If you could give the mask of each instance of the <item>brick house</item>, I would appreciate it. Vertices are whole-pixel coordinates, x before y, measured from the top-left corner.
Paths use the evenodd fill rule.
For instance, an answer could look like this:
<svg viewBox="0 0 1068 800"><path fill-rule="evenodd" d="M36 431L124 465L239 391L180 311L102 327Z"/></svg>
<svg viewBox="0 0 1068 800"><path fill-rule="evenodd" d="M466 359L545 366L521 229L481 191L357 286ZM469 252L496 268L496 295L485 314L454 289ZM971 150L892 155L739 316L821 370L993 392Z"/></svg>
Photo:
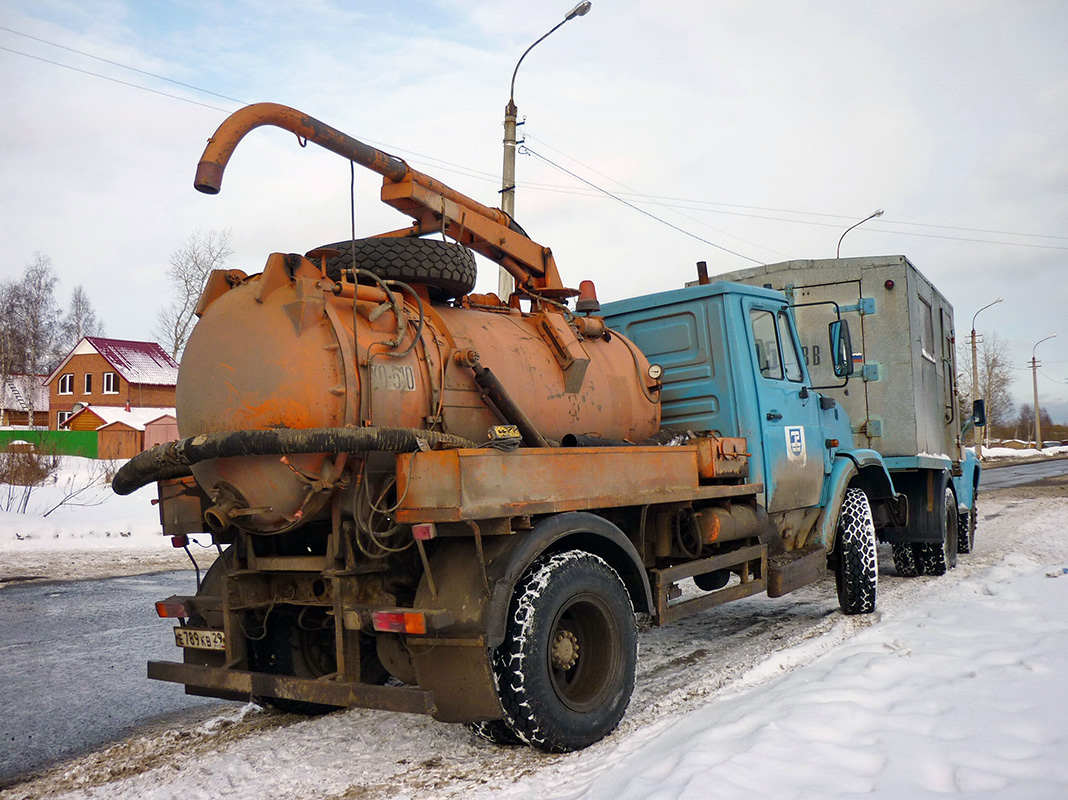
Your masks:
<svg viewBox="0 0 1068 800"><path fill-rule="evenodd" d="M130 341L86 336L77 344L45 382L49 392L49 427L55 431L78 410L85 406L148 408L174 408L178 364L155 342Z"/></svg>

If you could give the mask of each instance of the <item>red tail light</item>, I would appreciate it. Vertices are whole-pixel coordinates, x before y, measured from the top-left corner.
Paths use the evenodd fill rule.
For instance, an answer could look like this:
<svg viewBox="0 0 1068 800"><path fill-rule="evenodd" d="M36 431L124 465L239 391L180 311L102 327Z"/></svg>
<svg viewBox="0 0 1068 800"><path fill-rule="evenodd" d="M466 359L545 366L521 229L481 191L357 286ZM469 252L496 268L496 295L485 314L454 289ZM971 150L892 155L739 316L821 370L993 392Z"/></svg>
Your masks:
<svg viewBox="0 0 1068 800"><path fill-rule="evenodd" d="M155 604L157 615L162 618L188 618L191 614L183 599L175 598L168 598L167 600L159 601Z"/></svg>
<svg viewBox="0 0 1068 800"><path fill-rule="evenodd" d="M418 612L386 611L376 611L372 613L373 625L375 631L414 634L426 634L427 626L425 614Z"/></svg>

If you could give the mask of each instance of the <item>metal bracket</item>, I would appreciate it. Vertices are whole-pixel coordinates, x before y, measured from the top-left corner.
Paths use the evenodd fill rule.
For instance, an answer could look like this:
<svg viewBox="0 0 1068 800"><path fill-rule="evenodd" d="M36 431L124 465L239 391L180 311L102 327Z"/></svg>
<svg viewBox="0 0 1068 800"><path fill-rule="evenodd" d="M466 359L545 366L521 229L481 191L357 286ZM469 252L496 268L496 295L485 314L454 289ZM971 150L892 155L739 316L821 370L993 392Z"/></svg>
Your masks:
<svg viewBox="0 0 1068 800"><path fill-rule="evenodd" d="M861 298L858 304L847 306L844 305L840 307L840 312L856 312L862 315L871 315L876 313L875 298Z"/></svg>

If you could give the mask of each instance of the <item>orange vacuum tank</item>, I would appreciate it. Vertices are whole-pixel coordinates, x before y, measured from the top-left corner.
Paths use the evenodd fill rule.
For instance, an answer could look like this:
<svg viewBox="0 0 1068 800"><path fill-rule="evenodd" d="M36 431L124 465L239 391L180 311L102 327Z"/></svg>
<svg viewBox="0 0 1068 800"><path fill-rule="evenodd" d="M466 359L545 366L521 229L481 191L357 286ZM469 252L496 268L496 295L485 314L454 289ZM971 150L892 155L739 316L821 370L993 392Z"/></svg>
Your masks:
<svg viewBox="0 0 1068 800"><path fill-rule="evenodd" d="M472 295L465 304L433 302L425 286L393 290L392 303L384 287L336 282L306 258L272 254L263 273L248 277L237 271L213 273L199 305L200 317L181 360L176 401L180 437L232 431L356 427L423 429L455 435L481 445L491 427L514 421L492 408L475 379L475 369L488 368L544 439L558 441L567 434L591 434L605 439L641 441L659 430L660 408L647 361L638 349L594 317L573 317L554 308L542 313L525 313L499 305L493 297L480 308ZM330 481L342 472L345 455L319 454L288 456L238 456L202 461L191 468L199 484L210 493L239 497L246 508L237 525L263 534L290 529L322 508Z"/></svg>

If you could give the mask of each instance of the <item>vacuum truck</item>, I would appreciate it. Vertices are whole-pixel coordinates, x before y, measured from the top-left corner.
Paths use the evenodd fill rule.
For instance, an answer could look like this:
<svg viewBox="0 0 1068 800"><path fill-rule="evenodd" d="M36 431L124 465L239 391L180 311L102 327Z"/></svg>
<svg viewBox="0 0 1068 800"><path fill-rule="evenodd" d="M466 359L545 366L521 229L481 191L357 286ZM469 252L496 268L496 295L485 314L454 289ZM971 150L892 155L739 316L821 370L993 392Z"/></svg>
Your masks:
<svg viewBox="0 0 1068 800"><path fill-rule="evenodd" d="M180 660L149 662L148 677L183 684L188 693L261 703L304 714L354 707L423 714L466 725L490 741L564 752L588 746L612 732L627 709L635 681L638 614L656 626L756 593L778 597L833 574L842 612L862 615L876 608L876 531L906 527L910 509L877 450L857 445L847 410L813 381L804 359L793 310L783 292L731 282L705 283L600 307L592 284L564 285L550 249L536 243L504 212L480 204L396 159L290 107L258 103L230 116L209 141L198 167L195 188L218 193L228 160L243 136L261 125L277 126L383 176L381 199L411 218L411 225L368 238L331 243L302 254L272 253L259 274L219 269L209 276L180 368L176 404L180 439L144 452L119 469L112 486L120 495L157 482L162 531L183 547L191 534L209 532L220 554L192 593L157 602L159 616L173 620ZM824 332L827 361L840 380L855 370L848 319L832 319ZM501 266L516 279L508 298L475 293L475 253Z"/></svg>

